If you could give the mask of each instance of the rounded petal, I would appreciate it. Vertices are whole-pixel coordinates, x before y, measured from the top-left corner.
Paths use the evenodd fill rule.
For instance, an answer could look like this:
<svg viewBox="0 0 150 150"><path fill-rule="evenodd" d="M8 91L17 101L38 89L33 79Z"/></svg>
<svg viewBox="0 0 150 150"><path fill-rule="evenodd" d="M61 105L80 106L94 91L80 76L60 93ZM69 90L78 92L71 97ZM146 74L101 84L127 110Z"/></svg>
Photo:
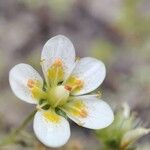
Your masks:
<svg viewBox="0 0 150 150"><path fill-rule="evenodd" d="M54 147L54 148L62 146L67 142L70 136L70 129L69 122L64 118L60 116L59 115L59 120L58 122L54 122L47 119L46 119L42 113L43 112L37 112L34 119L34 126L33 124L34 131L38 139L45 145L49 147Z"/></svg>
<svg viewBox="0 0 150 150"><path fill-rule="evenodd" d="M103 81L106 75L106 71L105 66L102 62L96 59L88 57L84 58L81 58L83 59L79 60L74 70L73 71L71 76L74 76L78 78L83 81L83 85L82 89L79 89L81 90L75 92L75 93L72 94L75 95L80 95L85 94L91 92L99 87L100 85Z"/></svg>
<svg viewBox="0 0 150 150"><path fill-rule="evenodd" d="M75 50L73 45L71 41L66 37L62 35L58 35L48 40L44 46L42 52L41 56L41 60L43 63L43 68L44 74L46 74L48 69L51 67L55 60L59 59L60 60L63 62L65 72L65 76L66 76L70 73L71 69L74 65L75 61Z"/></svg>
<svg viewBox="0 0 150 150"><path fill-rule="evenodd" d="M41 89L43 85L43 81L41 77L37 71L31 66L27 64L19 64L15 66L10 70L9 77L10 87L11 85L12 90L16 96L22 100L27 102L30 103L36 104L37 102L37 100L33 98L31 91L30 91L28 86L27 85L28 81L31 80L35 80L39 82L39 84L41 87Z"/></svg>
<svg viewBox="0 0 150 150"><path fill-rule="evenodd" d="M76 97L73 101L70 101L70 105L68 102L69 107L67 106L65 106L63 110L67 113L68 117L79 125L87 128L94 129L99 129L104 128L108 126L113 122L114 118L114 116L112 110L109 105L105 102L93 96L78 96L80 97Z"/></svg>

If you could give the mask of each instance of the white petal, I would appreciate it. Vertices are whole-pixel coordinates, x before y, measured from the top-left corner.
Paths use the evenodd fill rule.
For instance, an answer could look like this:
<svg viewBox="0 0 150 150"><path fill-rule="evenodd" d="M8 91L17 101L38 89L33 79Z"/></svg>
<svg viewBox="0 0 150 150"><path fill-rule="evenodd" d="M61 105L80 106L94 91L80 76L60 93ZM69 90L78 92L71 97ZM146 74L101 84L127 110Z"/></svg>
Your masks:
<svg viewBox="0 0 150 150"><path fill-rule="evenodd" d="M43 85L43 81L41 77L37 71L31 66L27 64L19 64L15 66L10 70L9 77L10 87L11 85L12 90L15 94L16 96L22 100L27 102L30 103L36 104L37 102L38 101L33 98L31 93L28 87L27 86L27 82L29 79L34 80L36 80L40 82L41 88Z"/></svg>
<svg viewBox="0 0 150 150"><path fill-rule="evenodd" d="M46 119L41 112L37 112L34 119L34 126L33 124L34 131L38 139L45 145L49 147L54 147L54 148L62 146L67 142L70 136L70 129L69 122L64 118L60 116L60 121L58 123L52 122Z"/></svg>
<svg viewBox="0 0 150 150"><path fill-rule="evenodd" d="M131 144L143 136L149 133L150 133L150 129L142 128L137 128L132 130L131 130L125 133L121 141L121 148L125 149L126 148Z"/></svg>
<svg viewBox="0 0 150 150"><path fill-rule="evenodd" d="M43 62L44 68L43 66L43 70L45 75L47 71L54 62L57 59L63 60L62 61L64 65L65 72L65 76L68 76L69 72L70 74L71 69L74 65L75 61L75 50L73 45L71 41L66 37L62 35L58 35L48 40L44 46L42 51L41 58L41 59Z"/></svg>
<svg viewBox="0 0 150 150"><path fill-rule="evenodd" d="M83 80L83 88L79 91L73 94L76 95L80 95L88 93L98 88L103 81L106 75L106 71L105 66L102 62L96 59L88 57L84 58L82 58L77 64L75 68L72 73L72 75L77 77L82 80Z"/></svg>
<svg viewBox="0 0 150 150"><path fill-rule="evenodd" d="M66 109L64 111L67 113L68 117L78 124L84 127L92 129L99 129L104 128L108 126L113 122L114 118L114 116L112 110L109 105L105 102L93 96L79 96L74 99L75 102L80 101L84 104L86 109L85 109L87 113L87 116L85 117L75 115ZM72 103L71 101L70 103Z"/></svg>

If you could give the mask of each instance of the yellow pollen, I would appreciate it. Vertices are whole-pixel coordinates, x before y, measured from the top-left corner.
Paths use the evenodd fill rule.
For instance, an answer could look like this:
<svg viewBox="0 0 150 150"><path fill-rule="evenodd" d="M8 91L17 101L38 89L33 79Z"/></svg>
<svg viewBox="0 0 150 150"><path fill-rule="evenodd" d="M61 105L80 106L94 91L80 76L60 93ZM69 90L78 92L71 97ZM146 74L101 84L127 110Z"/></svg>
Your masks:
<svg viewBox="0 0 150 150"><path fill-rule="evenodd" d="M54 123L58 123L60 120L59 114L58 116L55 112L49 111L45 111L43 115L44 115L45 119L46 119Z"/></svg>

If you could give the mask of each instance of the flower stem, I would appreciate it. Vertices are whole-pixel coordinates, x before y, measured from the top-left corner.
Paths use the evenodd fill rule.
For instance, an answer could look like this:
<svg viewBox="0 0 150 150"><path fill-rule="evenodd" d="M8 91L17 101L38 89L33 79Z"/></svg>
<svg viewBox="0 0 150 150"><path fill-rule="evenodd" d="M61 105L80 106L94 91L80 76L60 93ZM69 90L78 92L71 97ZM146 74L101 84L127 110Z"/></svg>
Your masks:
<svg viewBox="0 0 150 150"><path fill-rule="evenodd" d="M37 111L38 110L34 110L31 114L28 114L30 115L26 118L25 119L21 125L15 130L9 134L9 135L4 138L5 139L0 140L0 147L5 146L5 145L10 144L14 142L15 142L15 140L17 136L28 124L32 119Z"/></svg>

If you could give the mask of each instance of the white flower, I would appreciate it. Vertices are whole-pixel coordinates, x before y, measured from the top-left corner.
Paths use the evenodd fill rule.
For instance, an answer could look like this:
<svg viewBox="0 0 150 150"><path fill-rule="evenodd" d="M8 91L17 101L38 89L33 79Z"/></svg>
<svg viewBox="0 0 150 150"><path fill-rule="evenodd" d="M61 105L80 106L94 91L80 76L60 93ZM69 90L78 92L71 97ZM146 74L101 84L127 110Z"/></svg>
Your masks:
<svg viewBox="0 0 150 150"><path fill-rule="evenodd" d="M59 147L65 144L68 140L70 136L70 127L68 121L62 116L66 115L72 120L78 124L84 127L92 129L99 129L104 128L111 124L114 118L113 112L108 104L102 100L98 99L97 95L84 95L91 92L97 88L103 81L105 77L106 70L104 64L100 61L96 59L88 57L75 61L75 52L74 47L70 40L64 36L58 35L48 40L44 47L42 51L41 58L41 64L45 79L45 83L41 77L36 70L33 69L30 65L24 64L19 64L12 68L9 75L9 79L11 87L16 96L22 100L33 104L37 104L38 111L34 118L34 126L33 124L34 131L37 137L41 142L47 146L52 147Z"/></svg>

